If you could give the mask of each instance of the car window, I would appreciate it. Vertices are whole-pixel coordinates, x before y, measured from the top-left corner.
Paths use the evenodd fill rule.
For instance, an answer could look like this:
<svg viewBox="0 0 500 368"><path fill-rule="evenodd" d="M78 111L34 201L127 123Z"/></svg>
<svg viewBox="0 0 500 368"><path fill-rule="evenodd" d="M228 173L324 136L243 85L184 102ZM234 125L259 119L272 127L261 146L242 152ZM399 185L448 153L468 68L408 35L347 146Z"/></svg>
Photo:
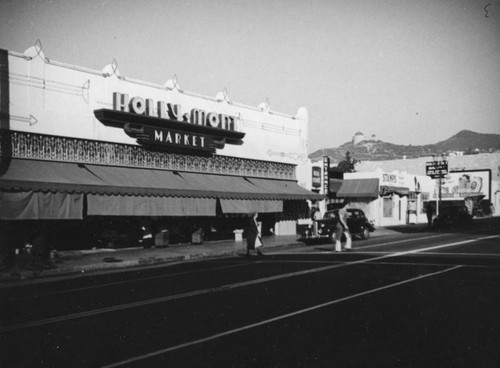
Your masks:
<svg viewBox="0 0 500 368"><path fill-rule="evenodd" d="M333 212L326 212L324 215L324 219L336 218L335 217L335 213Z"/></svg>
<svg viewBox="0 0 500 368"><path fill-rule="evenodd" d="M357 210L356 209L352 210L348 210L348 213L351 215L349 216L355 218L359 218L364 219L365 218L364 214L361 210Z"/></svg>

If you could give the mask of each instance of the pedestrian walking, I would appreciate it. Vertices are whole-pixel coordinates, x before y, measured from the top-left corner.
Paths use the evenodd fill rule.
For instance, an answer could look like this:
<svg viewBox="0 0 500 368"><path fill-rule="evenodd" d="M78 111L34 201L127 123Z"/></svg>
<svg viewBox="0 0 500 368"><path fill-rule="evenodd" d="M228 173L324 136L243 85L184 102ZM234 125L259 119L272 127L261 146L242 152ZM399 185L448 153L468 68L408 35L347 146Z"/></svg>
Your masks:
<svg viewBox="0 0 500 368"><path fill-rule="evenodd" d="M250 219L249 224L247 231L247 247L246 256L250 258L250 251L255 251L258 256L263 256L263 254L259 248L263 246L260 231L257 222L258 213L256 211Z"/></svg>
<svg viewBox="0 0 500 368"><path fill-rule="evenodd" d="M154 247L153 226L153 222L149 219L145 219L141 221L141 225L142 235L140 241L141 245L145 248L149 248Z"/></svg>
<svg viewBox="0 0 500 368"><path fill-rule="evenodd" d="M428 228L430 229L432 226L433 210L433 208L430 202L427 205L426 210L426 214L428 222Z"/></svg>
<svg viewBox="0 0 500 368"><path fill-rule="evenodd" d="M348 215L347 210L348 202L344 202L342 206L338 212L338 219L336 235L335 247L335 251L339 252L342 251L342 247L341 243L342 235L344 235L346 239L346 242L343 249L347 250L352 248L352 240L347 222Z"/></svg>
<svg viewBox="0 0 500 368"><path fill-rule="evenodd" d="M322 219L322 216L320 211L318 207L314 206L311 210L311 218L313 225L313 229L314 235L317 235L318 233L318 225L317 221Z"/></svg>

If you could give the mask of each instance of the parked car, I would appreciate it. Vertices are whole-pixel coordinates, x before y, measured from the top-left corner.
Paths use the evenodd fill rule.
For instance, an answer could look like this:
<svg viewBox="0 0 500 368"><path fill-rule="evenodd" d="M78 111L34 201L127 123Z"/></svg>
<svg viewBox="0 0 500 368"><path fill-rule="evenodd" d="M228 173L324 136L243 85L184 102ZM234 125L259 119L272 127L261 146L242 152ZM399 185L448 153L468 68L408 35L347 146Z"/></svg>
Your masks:
<svg viewBox="0 0 500 368"><path fill-rule="evenodd" d="M314 220L312 225L307 227L303 232L300 240L308 244L319 244L333 241L338 222L338 210L334 210L332 211L328 211L324 214L323 219L318 220ZM368 220L362 210L354 208L348 208L347 210L348 214L347 223L352 236L356 238L367 239L370 237L370 233L375 230L373 223Z"/></svg>
<svg viewBox="0 0 500 368"><path fill-rule="evenodd" d="M459 226L467 226L471 224L473 220L473 216L469 212L466 206L456 206L452 207L445 207L441 209L439 215L434 218L433 223L433 227L438 228L447 228Z"/></svg>
<svg viewBox="0 0 500 368"><path fill-rule="evenodd" d="M371 231L372 232L376 230L372 222L368 220L364 213L361 209L353 208L347 208L347 224L352 235L361 239L369 239ZM338 222L338 210L334 210L332 211L327 211L324 216L324 219L334 219Z"/></svg>

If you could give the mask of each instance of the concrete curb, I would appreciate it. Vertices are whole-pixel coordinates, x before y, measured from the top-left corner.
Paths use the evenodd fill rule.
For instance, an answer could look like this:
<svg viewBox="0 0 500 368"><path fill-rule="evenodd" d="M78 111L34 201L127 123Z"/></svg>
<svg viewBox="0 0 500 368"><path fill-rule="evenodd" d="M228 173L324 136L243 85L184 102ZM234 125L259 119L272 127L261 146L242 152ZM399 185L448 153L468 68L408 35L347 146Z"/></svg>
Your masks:
<svg viewBox="0 0 500 368"><path fill-rule="evenodd" d="M245 253L245 247L238 247L236 248L220 249L197 252L192 252L184 254L172 254L165 256L138 256L123 260L119 258L112 259L114 253L118 258L121 254L126 255L127 250L112 252L108 250L93 252L85 254L79 251L67 252L63 255L62 259L84 259L86 255L90 255L96 259L86 264L66 265L62 265L58 267L35 270L17 270L0 272L0 283L31 280L54 277L68 276L72 276L80 274L89 274L115 270L153 266L165 264L199 260L213 258L234 256ZM281 250L286 248L303 247L305 243L297 242L266 247L266 252L272 252ZM109 262L103 261L109 257Z"/></svg>

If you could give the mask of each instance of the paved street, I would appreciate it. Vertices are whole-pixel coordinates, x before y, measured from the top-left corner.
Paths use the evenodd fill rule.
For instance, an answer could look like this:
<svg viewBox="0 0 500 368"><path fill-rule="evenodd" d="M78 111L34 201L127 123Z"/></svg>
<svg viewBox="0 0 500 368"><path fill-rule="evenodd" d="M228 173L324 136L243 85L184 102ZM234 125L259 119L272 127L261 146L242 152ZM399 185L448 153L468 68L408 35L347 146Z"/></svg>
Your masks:
<svg viewBox="0 0 500 368"><path fill-rule="evenodd" d="M108 273L1 286L1 367L323 367L327 366L372 367L494 367L500 359L500 294L498 288L500 277L500 218L475 223L474 228L444 232L398 232L355 243L351 252L333 253L331 244L277 249L263 258L236 256L117 271Z"/></svg>

